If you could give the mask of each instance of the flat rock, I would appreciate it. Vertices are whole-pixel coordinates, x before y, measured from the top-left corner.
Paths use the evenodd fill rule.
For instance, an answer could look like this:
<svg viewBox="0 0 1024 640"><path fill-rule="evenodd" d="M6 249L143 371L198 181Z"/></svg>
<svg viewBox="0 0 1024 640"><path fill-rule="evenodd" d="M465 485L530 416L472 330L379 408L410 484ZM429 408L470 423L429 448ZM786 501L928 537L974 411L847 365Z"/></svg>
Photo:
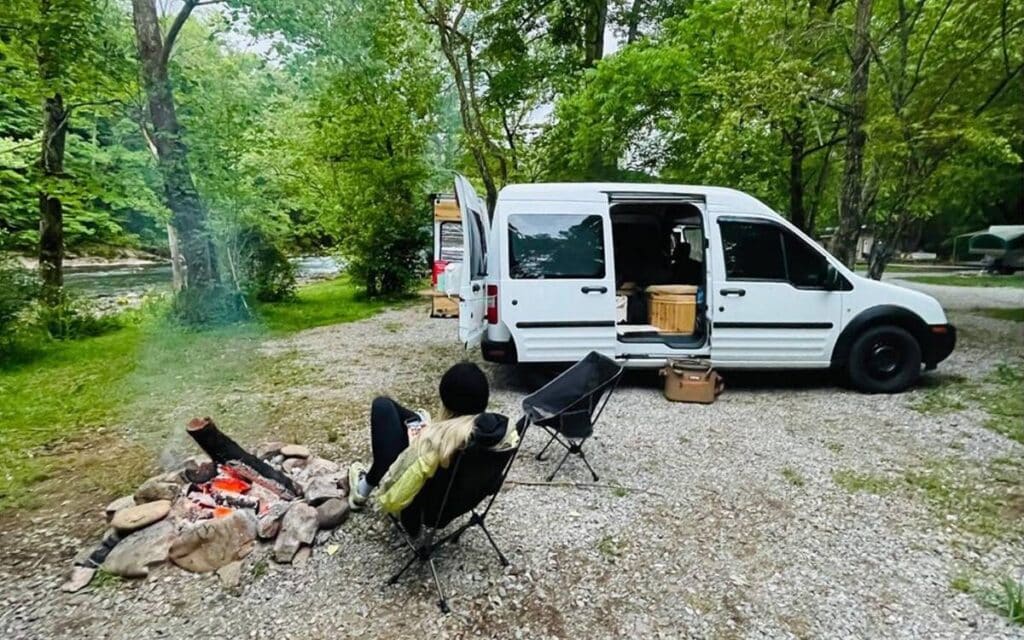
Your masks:
<svg viewBox="0 0 1024 640"><path fill-rule="evenodd" d="M281 466L286 473L293 474L304 468L307 462L307 458L289 458L285 459Z"/></svg>
<svg viewBox="0 0 1024 640"><path fill-rule="evenodd" d="M293 566L300 567L304 566L308 561L311 556L312 550L310 546L302 546L295 554L292 561Z"/></svg>
<svg viewBox="0 0 1024 640"><path fill-rule="evenodd" d="M317 511L311 506L303 502L295 502L291 506L282 521L280 530L275 541L274 550L274 557L277 562L290 563L302 544L308 545L312 543L318 529Z"/></svg>
<svg viewBox="0 0 1024 640"><path fill-rule="evenodd" d="M109 503L105 509L106 519L109 524L115 513L124 509L136 506L134 497L129 495L130 496L124 496Z"/></svg>
<svg viewBox="0 0 1024 640"><path fill-rule="evenodd" d="M347 501L340 498L331 498L318 506L316 510L317 514L318 525L320 529L333 529L341 525L347 520L349 513L349 506Z"/></svg>
<svg viewBox="0 0 1024 640"><path fill-rule="evenodd" d="M141 528L163 519L171 509L171 500L155 500L117 511L111 519L111 526L120 531L133 531Z"/></svg>
<svg viewBox="0 0 1024 640"><path fill-rule="evenodd" d="M313 506L317 506L331 499L337 498L341 498L342 494L335 480L329 477L323 476L318 476L310 482L304 491L305 497L309 504Z"/></svg>
<svg viewBox="0 0 1024 640"><path fill-rule="evenodd" d="M267 459L272 458L276 455L281 452L281 450L286 444L282 442L265 442L267 443L262 443L256 447L255 452L256 456L262 459Z"/></svg>
<svg viewBox="0 0 1024 640"><path fill-rule="evenodd" d="M177 535L176 526L169 520L165 519L145 528L136 531L119 542L109 553L102 566L106 572L126 578L141 578L147 576L151 566L166 562L170 548Z"/></svg>
<svg viewBox="0 0 1024 640"><path fill-rule="evenodd" d="M267 512L259 516L257 533L259 538L266 540L275 538L280 530L281 524L281 520L291 506L291 502L281 501L271 505Z"/></svg>
<svg viewBox="0 0 1024 640"><path fill-rule="evenodd" d="M234 561L216 570L216 573L222 585L228 589L233 589L238 587L241 583L242 569L242 561Z"/></svg>
<svg viewBox="0 0 1024 640"><path fill-rule="evenodd" d="M172 562L189 571L200 573L211 572L247 556L254 547L258 525L256 516L252 511L245 509L238 509L228 516L199 522L182 531L171 546L169 554Z"/></svg>
<svg viewBox="0 0 1024 640"><path fill-rule="evenodd" d="M309 476L334 475L341 475L342 470L339 464L333 461L324 458L316 457L309 458L305 468L305 473Z"/></svg>
<svg viewBox="0 0 1024 640"><path fill-rule="evenodd" d="M302 445L290 444L281 447L280 452L285 458L309 458L311 454L309 449Z"/></svg>
<svg viewBox="0 0 1024 640"><path fill-rule="evenodd" d="M89 584L97 570L96 568L79 566L73 566L69 579L61 585L61 591L68 593L73 593L80 590Z"/></svg>
<svg viewBox="0 0 1024 640"><path fill-rule="evenodd" d="M157 478L152 478L144 482L136 491L134 495L134 501L139 504L162 500L172 501L181 494L181 483L169 480L165 475Z"/></svg>

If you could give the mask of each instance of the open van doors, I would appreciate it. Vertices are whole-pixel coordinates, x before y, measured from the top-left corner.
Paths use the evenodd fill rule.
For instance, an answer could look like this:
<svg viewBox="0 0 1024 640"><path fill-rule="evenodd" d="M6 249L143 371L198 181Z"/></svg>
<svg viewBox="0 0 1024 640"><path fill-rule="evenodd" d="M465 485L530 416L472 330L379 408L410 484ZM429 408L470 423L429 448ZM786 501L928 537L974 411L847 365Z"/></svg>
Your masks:
<svg viewBox="0 0 1024 640"><path fill-rule="evenodd" d="M468 348L478 345L486 328L486 310L487 300L485 279L487 275L487 245L490 229L490 223L486 207L466 178L461 175L455 174L455 193L461 216L463 239L463 259L458 276L459 314L459 338Z"/></svg>

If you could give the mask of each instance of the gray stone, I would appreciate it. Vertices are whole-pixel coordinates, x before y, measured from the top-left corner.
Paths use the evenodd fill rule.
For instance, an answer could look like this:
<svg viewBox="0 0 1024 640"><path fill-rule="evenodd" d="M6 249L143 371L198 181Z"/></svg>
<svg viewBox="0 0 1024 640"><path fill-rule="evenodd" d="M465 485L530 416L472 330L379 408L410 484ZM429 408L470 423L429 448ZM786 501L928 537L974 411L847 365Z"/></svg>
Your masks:
<svg viewBox="0 0 1024 640"><path fill-rule="evenodd" d="M110 522L116 512L120 511L120 510L136 506L133 496L124 496L109 503L105 509L106 519L108 523Z"/></svg>
<svg viewBox="0 0 1024 640"><path fill-rule="evenodd" d="M201 573L214 571L230 563L245 558L254 548L257 531L257 518L252 511L245 509L238 509L228 516L199 522L182 531L172 545L170 551L170 558L177 565L189 571Z"/></svg>
<svg viewBox="0 0 1024 640"><path fill-rule="evenodd" d="M260 539L268 540L275 538L280 530L281 520L291 506L291 502L282 501L272 504L267 512L259 516L258 528L257 532Z"/></svg>
<svg viewBox="0 0 1024 640"><path fill-rule="evenodd" d="M302 546L295 554L292 561L293 566L300 567L304 566L308 561L311 556L312 550L310 546Z"/></svg>
<svg viewBox="0 0 1024 640"><path fill-rule="evenodd" d="M280 448L280 453L287 458L309 458L311 454L309 449L305 446L294 444L290 444Z"/></svg>
<svg viewBox="0 0 1024 640"><path fill-rule="evenodd" d="M242 569L242 561L235 561L223 566L216 571L218 577L222 585L228 589L233 589L238 587L241 583Z"/></svg>
<svg viewBox="0 0 1024 640"><path fill-rule="evenodd" d="M170 512L171 504L170 500L156 500L120 510L115 513L111 520L111 526L120 531L133 531L141 528L163 519Z"/></svg>
<svg viewBox="0 0 1024 640"><path fill-rule="evenodd" d="M305 489L305 497L309 504L316 507L330 499L341 498L342 494L334 480L328 477L322 476L317 476Z"/></svg>
<svg viewBox="0 0 1024 640"><path fill-rule="evenodd" d="M126 578L139 578L147 576L151 566L166 562L171 545L177 536L176 528L171 521L165 519L150 526L136 531L125 538L112 549L102 566L106 572Z"/></svg>
<svg viewBox="0 0 1024 640"><path fill-rule="evenodd" d="M156 478L152 478L144 482L136 491L134 495L134 501L139 504L161 500L173 500L180 495L182 485L177 482L169 481L166 477L162 476Z"/></svg>
<svg viewBox="0 0 1024 640"><path fill-rule="evenodd" d="M282 520L280 530L275 541L274 550L274 557L277 562L287 563L291 561L302 544L312 544L318 529L317 510L303 502L294 502Z"/></svg>
<svg viewBox="0 0 1024 640"><path fill-rule="evenodd" d="M285 445L285 443L279 442L267 442L261 444L256 447L255 454L258 457L262 459L267 459L272 458L278 454Z"/></svg>
<svg viewBox="0 0 1024 640"><path fill-rule="evenodd" d="M305 468L306 474L310 476L335 475L340 477L342 470L339 464L330 460L318 457L309 458Z"/></svg>
<svg viewBox="0 0 1024 640"><path fill-rule="evenodd" d="M292 474L296 473L305 467L307 460L304 458L286 458L282 464L282 469L287 473Z"/></svg>
<svg viewBox="0 0 1024 640"><path fill-rule="evenodd" d="M349 506L347 501L340 498L332 498L320 504L317 508L317 515L318 525L320 529L333 529L341 525L347 520L349 513Z"/></svg>
<svg viewBox="0 0 1024 640"><path fill-rule="evenodd" d="M69 579L61 585L61 591L68 593L73 593L78 591L87 586L95 574L97 570L96 568L79 566L73 566Z"/></svg>

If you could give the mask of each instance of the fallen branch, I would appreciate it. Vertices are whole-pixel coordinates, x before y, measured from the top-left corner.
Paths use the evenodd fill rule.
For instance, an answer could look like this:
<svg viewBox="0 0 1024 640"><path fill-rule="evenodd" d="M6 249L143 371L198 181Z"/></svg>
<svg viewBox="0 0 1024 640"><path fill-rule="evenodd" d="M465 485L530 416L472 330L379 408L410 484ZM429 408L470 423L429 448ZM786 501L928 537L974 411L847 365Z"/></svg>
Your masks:
<svg viewBox="0 0 1024 640"><path fill-rule="evenodd" d="M508 479L505 484L529 486L565 487L582 488L596 488L619 489L635 492L643 493L659 497L664 498L664 494L641 488L609 483L589 482L555 481L551 482L541 481L523 481Z"/></svg>

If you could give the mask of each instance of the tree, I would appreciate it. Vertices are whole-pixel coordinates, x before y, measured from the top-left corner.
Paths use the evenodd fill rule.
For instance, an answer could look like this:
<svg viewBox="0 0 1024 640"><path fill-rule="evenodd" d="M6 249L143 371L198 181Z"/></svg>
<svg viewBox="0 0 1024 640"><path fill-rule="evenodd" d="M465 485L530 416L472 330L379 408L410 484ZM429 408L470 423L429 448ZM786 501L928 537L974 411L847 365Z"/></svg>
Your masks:
<svg viewBox="0 0 1024 640"><path fill-rule="evenodd" d="M196 188L190 169L187 148L182 138L175 108L174 95L168 73L168 61L177 38L195 7L205 3L195 0L186 0L165 35L161 33L155 0L132 0L133 18L144 89L147 95L149 119L153 129L151 136L158 160L158 167L163 180L165 197L180 246L185 268L184 286L186 290L182 310L187 317L200 320L208 318L202 307L214 303L220 305L221 289L219 279L217 258L207 221L207 212Z"/></svg>

